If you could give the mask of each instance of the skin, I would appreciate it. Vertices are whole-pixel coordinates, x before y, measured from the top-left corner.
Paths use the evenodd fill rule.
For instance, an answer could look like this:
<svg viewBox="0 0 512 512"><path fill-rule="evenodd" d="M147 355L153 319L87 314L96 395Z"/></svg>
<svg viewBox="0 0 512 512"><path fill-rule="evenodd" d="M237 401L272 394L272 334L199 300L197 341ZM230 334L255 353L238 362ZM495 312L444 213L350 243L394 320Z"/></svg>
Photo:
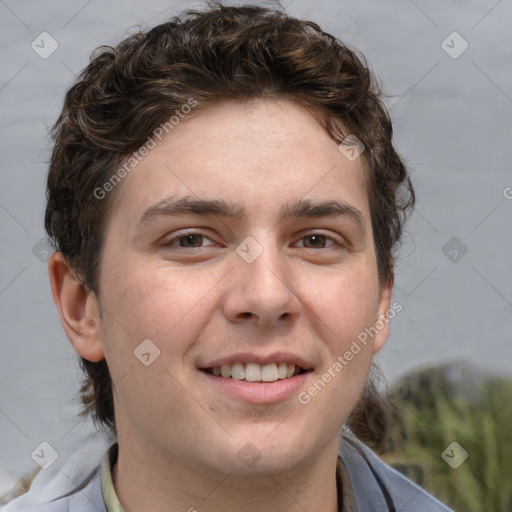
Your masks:
<svg viewBox="0 0 512 512"><path fill-rule="evenodd" d="M66 333L78 354L94 362L106 358L113 380L120 457L113 471L115 490L126 511L202 510L217 511L248 510L337 511L335 471L341 428L357 402L366 381L373 354L381 349L389 335L387 325L306 405L299 403L297 393L274 404L250 404L220 393L197 368L210 360L239 352L266 354L284 350L304 357L313 367L300 391L306 390L347 351L360 332L383 316L390 307L391 281L379 283L362 157L350 162L309 112L289 99L269 99L246 102L224 102L189 115L145 157L118 187L114 211L108 222L100 269L100 297L81 286L59 252L48 262L52 291ZM210 215L161 215L136 228L142 213L165 198L180 196L234 201L246 209L246 217L228 220ZM351 216L281 219L281 206L302 199L317 201L340 199L361 212L366 226L365 232ZM160 349L160 356L146 367L132 353L143 339L150 339ZM244 261L235 250L249 235L255 239L264 251L252 264ZM249 441L262 458L249 467L241 463L237 454ZM187 248L179 246L185 228L204 235Z"/></svg>

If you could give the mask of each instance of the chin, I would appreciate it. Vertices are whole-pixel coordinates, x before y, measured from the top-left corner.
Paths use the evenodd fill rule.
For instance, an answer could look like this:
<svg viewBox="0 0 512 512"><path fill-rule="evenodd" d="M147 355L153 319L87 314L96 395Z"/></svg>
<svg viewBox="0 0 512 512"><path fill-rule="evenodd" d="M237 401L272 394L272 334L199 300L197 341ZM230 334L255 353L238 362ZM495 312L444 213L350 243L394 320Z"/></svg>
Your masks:
<svg viewBox="0 0 512 512"><path fill-rule="evenodd" d="M270 427L261 425L246 430L232 440L232 447L235 457L234 461L237 469L254 473L265 472L280 472L298 463L304 458L306 446L305 437L297 427L293 432L277 423Z"/></svg>

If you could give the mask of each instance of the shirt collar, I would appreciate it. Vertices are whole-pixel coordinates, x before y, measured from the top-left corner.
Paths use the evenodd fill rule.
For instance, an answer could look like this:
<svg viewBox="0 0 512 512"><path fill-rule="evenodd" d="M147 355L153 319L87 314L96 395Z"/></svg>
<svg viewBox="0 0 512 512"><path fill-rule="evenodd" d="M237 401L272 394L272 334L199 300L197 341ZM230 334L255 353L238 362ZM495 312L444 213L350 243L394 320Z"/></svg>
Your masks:
<svg viewBox="0 0 512 512"><path fill-rule="evenodd" d="M103 498L107 512L125 512L119 501L113 485L112 474L112 470L117 460L118 452L118 444L114 443L104 455L101 465L101 488ZM357 511L350 477L347 470L340 457L338 457L336 478L338 495L339 512L355 512Z"/></svg>
<svg viewBox="0 0 512 512"><path fill-rule="evenodd" d="M107 512L125 512L119 501L113 485L112 476L112 469L117 460L118 452L118 444L114 443L104 455L101 465L101 489L103 498Z"/></svg>

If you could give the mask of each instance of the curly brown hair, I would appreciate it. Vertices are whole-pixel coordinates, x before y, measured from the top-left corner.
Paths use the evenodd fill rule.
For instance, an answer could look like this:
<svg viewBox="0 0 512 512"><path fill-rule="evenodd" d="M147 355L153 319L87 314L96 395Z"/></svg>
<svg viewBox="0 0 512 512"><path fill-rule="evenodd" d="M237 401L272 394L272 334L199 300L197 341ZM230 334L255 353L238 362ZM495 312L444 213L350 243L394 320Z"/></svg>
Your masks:
<svg viewBox="0 0 512 512"><path fill-rule="evenodd" d="M355 134L365 145L364 158L377 265L381 283L393 278L394 248L399 241L408 210L414 206L414 192L405 166L392 145L392 125L379 90L362 54L354 51L312 22L294 18L279 10L255 6L229 7L215 1L202 11L191 10L151 29L128 36L115 47L100 47L66 95L62 112L52 130L54 145L48 173L45 227L54 249L62 253L84 287L101 297L98 269L104 238L104 227L114 204L116 189L101 200L94 194L131 154L142 146L155 130L192 97L198 102L194 110L207 108L221 101L276 97L294 99L311 111L338 144L349 134ZM115 422L112 383L106 361L94 362L80 359L86 376L80 391L85 413L115 431ZM354 413L359 416L372 405L366 392Z"/></svg>

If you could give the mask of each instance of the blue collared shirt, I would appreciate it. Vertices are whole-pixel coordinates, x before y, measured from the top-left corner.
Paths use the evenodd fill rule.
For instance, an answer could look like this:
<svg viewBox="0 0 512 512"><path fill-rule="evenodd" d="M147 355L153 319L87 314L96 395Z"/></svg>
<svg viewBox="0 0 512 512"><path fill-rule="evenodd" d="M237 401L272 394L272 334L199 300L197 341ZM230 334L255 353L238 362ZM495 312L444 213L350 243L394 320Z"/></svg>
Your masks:
<svg viewBox="0 0 512 512"><path fill-rule="evenodd" d="M339 512L447 512L451 510L407 478L383 462L345 427L340 444L337 473ZM31 490L26 494L14 500L4 508L2 512L124 512L112 483L112 469L117 459L118 443L114 443L105 453L100 464L87 474L79 478L75 475L71 478L65 465L59 469L59 475L51 480L54 492L46 486L41 493L42 485L36 484L39 474L32 485L45 497L40 499L36 492Z"/></svg>

